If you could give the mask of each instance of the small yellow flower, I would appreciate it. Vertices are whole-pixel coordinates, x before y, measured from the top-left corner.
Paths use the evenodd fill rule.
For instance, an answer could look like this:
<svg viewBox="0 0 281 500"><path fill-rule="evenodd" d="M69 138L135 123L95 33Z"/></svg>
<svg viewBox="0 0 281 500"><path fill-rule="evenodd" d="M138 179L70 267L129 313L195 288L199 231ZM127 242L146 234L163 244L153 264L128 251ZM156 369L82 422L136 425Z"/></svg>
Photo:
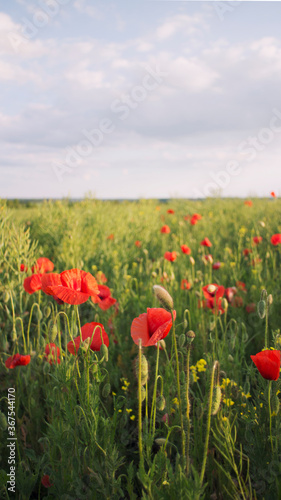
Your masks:
<svg viewBox="0 0 281 500"><path fill-rule="evenodd" d="M171 401L177 406L179 406L179 402L177 397L176 397Z"/></svg>
<svg viewBox="0 0 281 500"><path fill-rule="evenodd" d="M224 402L228 407L234 405L234 402L229 398L224 398L223 400L223 404Z"/></svg>
<svg viewBox="0 0 281 500"><path fill-rule="evenodd" d="M133 416L130 416L130 418L132 421L135 420L135 415L131 415Z"/></svg>
<svg viewBox="0 0 281 500"><path fill-rule="evenodd" d="M132 409L127 409L125 410L129 413L133 411Z"/></svg>
<svg viewBox="0 0 281 500"><path fill-rule="evenodd" d="M112 391L112 395L115 396L116 396L116 393Z"/></svg>

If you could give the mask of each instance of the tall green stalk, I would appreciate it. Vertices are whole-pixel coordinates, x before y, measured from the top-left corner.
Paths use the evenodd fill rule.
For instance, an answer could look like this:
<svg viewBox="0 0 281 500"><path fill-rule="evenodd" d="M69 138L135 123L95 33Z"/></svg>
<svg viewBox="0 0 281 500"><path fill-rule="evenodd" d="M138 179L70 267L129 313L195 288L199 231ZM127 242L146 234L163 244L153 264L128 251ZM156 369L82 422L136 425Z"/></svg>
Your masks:
<svg viewBox="0 0 281 500"><path fill-rule="evenodd" d="M181 401L180 380L179 364L178 353L176 337L175 330L175 323L174 318L173 311L171 311L172 321L172 336L175 353L176 361L176 367L177 387L178 399L179 403L180 421L181 430L182 446L182 453L183 461L185 461L185 435L183 423L182 403Z"/></svg>

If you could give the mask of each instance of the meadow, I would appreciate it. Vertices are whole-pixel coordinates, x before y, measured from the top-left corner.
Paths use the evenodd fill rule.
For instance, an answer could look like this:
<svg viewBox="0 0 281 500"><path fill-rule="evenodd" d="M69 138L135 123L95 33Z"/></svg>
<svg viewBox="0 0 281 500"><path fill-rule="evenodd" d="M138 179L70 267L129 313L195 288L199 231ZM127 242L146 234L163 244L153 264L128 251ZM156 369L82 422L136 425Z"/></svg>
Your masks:
<svg viewBox="0 0 281 500"><path fill-rule="evenodd" d="M50 201L13 207L0 199L0 494L0 498L69 500L100 499L185 499L192 500L281 499L280 390L281 309L280 280L281 252L281 201L272 197L267 199L207 199L203 201L171 200L165 203L154 200L113 202L87 198L80 202Z"/></svg>

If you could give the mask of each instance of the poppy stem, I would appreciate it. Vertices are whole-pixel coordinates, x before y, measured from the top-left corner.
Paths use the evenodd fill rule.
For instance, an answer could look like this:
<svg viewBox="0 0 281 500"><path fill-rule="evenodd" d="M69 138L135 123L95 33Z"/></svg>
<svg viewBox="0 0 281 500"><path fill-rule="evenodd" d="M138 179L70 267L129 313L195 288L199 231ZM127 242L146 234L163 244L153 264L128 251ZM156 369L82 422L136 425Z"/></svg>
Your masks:
<svg viewBox="0 0 281 500"><path fill-rule="evenodd" d="M79 314L78 305L75 305L76 312L77 316L79 331L80 337L81 342L83 342L82 336L82 332L81 327L80 318Z"/></svg>
<svg viewBox="0 0 281 500"><path fill-rule="evenodd" d="M138 415L138 429L139 445L139 449L140 461L142 464L143 460L143 454L142 433L142 395L141 390L142 386L141 381L142 383L142 373L141 369L142 353L142 347L141 338L139 341L139 364L138 369L139 367L138 374L138 398L139 402Z"/></svg>
<svg viewBox="0 0 281 500"><path fill-rule="evenodd" d="M266 296L266 302L265 300L266 305L265 310L265 349L267 349L268 339L268 309L268 300Z"/></svg>
<svg viewBox="0 0 281 500"><path fill-rule="evenodd" d="M268 392L268 398L269 416L269 424L270 436L270 440L272 452L274 451L273 449L272 432L272 422L271 405L271 390L272 380L269 381Z"/></svg>
<svg viewBox="0 0 281 500"><path fill-rule="evenodd" d="M157 351L156 362L155 375L155 379L152 402L150 420L150 434L153 436L155 432L156 409L156 400L157 384L158 376L159 360L160 344L161 343L157 342Z"/></svg>
<svg viewBox="0 0 281 500"><path fill-rule="evenodd" d="M175 329L175 322L173 312L171 309L172 323L172 331L173 335L172 336L175 353L176 361L176 367L177 385L177 389L179 405L180 419L181 428L182 444L182 453L183 461L185 461L185 435L183 423L182 404L181 400L180 385L179 364L177 345Z"/></svg>
<svg viewBox="0 0 281 500"><path fill-rule="evenodd" d="M219 371L219 362L216 360L213 365L211 376L211 383L210 388L209 403L208 408L207 423L206 436L202 466L200 478L200 488L202 487L203 483L206 465L208 449L211 423L211 414L213 398L214 381L216 369Z"/></svg>
<svg viewBox="0 0 281 500"><path fill-rule="evenodd" d="M186 455L186 473L188 476L189 472L189 453L190 433L190 405L189 394L190 374L190 350L191 346L189 344L188 346L187 356L186 371L186 402L187 408L186 412L187 422L187 434Z"/></svg>

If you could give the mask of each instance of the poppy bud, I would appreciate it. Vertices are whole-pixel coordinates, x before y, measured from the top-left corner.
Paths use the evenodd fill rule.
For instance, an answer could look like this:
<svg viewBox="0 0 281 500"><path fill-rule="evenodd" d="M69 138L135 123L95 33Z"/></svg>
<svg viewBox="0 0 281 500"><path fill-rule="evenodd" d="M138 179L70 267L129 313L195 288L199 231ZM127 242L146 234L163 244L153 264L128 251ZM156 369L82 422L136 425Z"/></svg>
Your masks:
<svg viewBox="0 0 281 500"><path fill-rule="evenodd" d="M267 296L267 292L266 289L263 289L261 292L261 296L260 300L266 300Z"/></svg>
<svg viewBox="0 0 281 500"><path fill-rule="evenodd" d="M158 446L162 446L165 445L166 441L166 439L164 438L157 438L156 437L155 442Z"/></svg>
<svg viewBox="0 0 281 500"><path fill-rule="evenodd" d="M101 346L100 351L106 362L108 361L108 350L107 346L103 343Z"/></svg>
<svg viewBox="0 0 281 500"><path fill-rule="evenodd" d="M53 324L50 331L50 337L49 335L50 341L50 342L54 342L56 338L58 333L58 329L56 324Z"/></svg>
<svg viewBox="0 0 281 500"><path fill-rule="evenodd" d="M157 397L156 402L157 408L161 411L163 411L166 405L166 403L165 399L163 395L159 395L161 396Z"/></svg>
<svg viewBox="0 0 281 500"><path fill-rule="evenodd" d="M89 337L87 338L83 341L80 343L80 347L83 351L87 351L89 347L91 340Z"/></svg>
<svg viewBox="0 0 281 500"><path fill-rule="evenodd" d="M153 291L155 295L158 300L163 306L163 307L169 311L171 311L173 308L173 300L172 298L166 289L161 286L157 285L154 285L153 287Z"/></svg>
<svg viewBox="0 0 281 500"><path fill-rule="evenodd" d="M273 297L271 293L268 297L267 301L268 305L272 305L273 301Z"/></svg>
<svg viewBox="0 0 281 500"><path fill-rule="evenodd" d="M186 334L188 344L189 344L190 346L193 341L196 335L195 334L192 330L189 330Z"/></svg>
<svg viewBox="0 0 281 500"><path fill-rule="evenodd" d="M41 310L37 310L37 320L40 321L41 321L41 320L43 317L42 311Z"/></svg>
<svg viewBox="0 0 281 500"><path fill-rule="evenodd" d="M166 348L166 343L164 339L162 339L159 343L160 347L165 350Z"/></svg>
<svg viewBox="0 0 281 500"><path fill-rule="evenodd" d="M106 399L109 395L111 391L111 387L110 383L106 383L103 387L102 392L102 397Z"/></svg>
<svg viewBox="0 0 281 500"><path fill-rule="evenodd" d="M8 423L7 425L7 420L5 414L0 411L0 428L3 432L4 431L7 429Z"/></svg>
<svg viewBox="0 0 281 500"><path fill-rule="evenodd" d="M191 265L195 266L193 265L195 265L195 261L193 257L190 257L190 261Z"/></svg>
<svg viewBox="0 0 281 500"><path fill-rule="evenodd" d="M182 348L183 348L185 343L186 337L184 333L180 335L179 338L179 347Z"/></svg>
<svg viewBox="0 0 281 500"><path fill-rule="evenodd" d="M141 384L142 386L145 385L148 379L148 363L146 358L142 353L141 358ZM139 363L139 359L138 356L135 360L135 374L137 379L138 379Z"/></svg>
<svg viewBox="0 0 281 500"><path fill-rule="evenodd" d="M11 339L13 343L14 342L17 341L17 334L15 328L13 328Z"/></svg>
<svg viewBox="0 0 281 500"><path fill-rule="evenodd" d="M221 303L222 310L223 308L226 312L228 310L228 306L229 306L227 299L224 297L221 302Z"/></svg>
<svg viewBox="0 0 281 500"><path fill-rule="evenodd" d="M278 396L276 394L271 397L271 414L275 413L273 414L277 415L278 413L280 408L280 404Z"/></svg>
<svg viewBox="0 0 281 500"><path fill-rule="evenodd" d="M93 362L92 368L92 372L93 374L97 373L98 369L98 364L96 361L94 364Z"/></svg>
<svg viewBox="0 0 281 500"><path fill-rule="evenodd" d="M49 317L52 311L50 306L48 306L44 308L44 315L46 319Z"/></svg>
<svg viewBox="0 0 281 500"><path fill-rule="evenodd" d="M151 274L152 277L155 278L157 277L157 274L154 270Z"/></svg>
<svg viewBox="0 0 281 500"><path fill-rule="evenodd" d="M216 415L220 407L221 400L222 394L220 386L216 385L213 390L213 396L211 413L212 415Z"/></svg>
<svg viewBox="0 0 281 500"><path fill-rule="evenodd" d="M233 356L230 354L228 356L228 361L230 361L232 363L234 360Z"/></svg>
<svg viewBox="0 0 281 500"><path fill-rule="evenodd" d="M10 296L9 292L5 291L4 290L3 296L3 300L6 304L9 300Z"/></svg>
<svg viewBox="0 0 281 500"><path fill-rule="evenodd" d="M264 300L261 300L258 302L257 309L258 314L261 320L262 319L265 317L266 311L266 304Z"/></svg>

